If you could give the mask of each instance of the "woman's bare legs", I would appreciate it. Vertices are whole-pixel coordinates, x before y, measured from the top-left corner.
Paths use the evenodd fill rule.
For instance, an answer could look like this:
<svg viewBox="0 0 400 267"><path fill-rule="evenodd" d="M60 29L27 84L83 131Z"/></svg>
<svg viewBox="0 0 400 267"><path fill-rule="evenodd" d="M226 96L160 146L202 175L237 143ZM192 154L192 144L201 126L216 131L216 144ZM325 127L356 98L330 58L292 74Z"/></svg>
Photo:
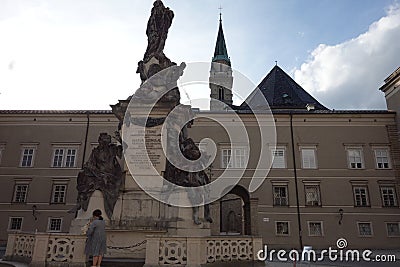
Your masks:
<svg viewBox="0 0 400 267"><path fill-rule="evenodd" d="M101 255L99 256L98 257L97 266L99 267L101 264L103 256Z"/></svg>
<svg viewBox="0 0 400 267"><path fill-rule="evenodd" d="M93 262L92 267L99 266L100 265L99 261L99 257L101 256L93 256Z"/></svg>

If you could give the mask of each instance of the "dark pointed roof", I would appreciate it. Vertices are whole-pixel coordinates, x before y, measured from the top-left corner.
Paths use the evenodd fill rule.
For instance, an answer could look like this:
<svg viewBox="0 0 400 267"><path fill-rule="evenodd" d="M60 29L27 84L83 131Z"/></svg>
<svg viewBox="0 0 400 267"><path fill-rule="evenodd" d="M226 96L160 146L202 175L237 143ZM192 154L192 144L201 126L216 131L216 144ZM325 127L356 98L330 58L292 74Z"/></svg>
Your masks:
<svg viewBox="0 0 400 267"><path fill-rule="evenodd" d="M306 109L307 104L313 104L316 110L329 110L320 103L307 92L286 73L278 66L275 66L261 82L258 86L259 90L254 90L242 104L240 109L249 109L248 102L252 108L263 108L264 102L259 100L266 99L271 109Z"/></svg>
<svg viewBox="0 0 400 267"><path fill-rule="evenodd" d="M227 63L229 66L231 65L230 58L229 58L226 46L224 35L222 25L222 19L220 18L219 30L218 33L215 50L214 55L214 56L212 59L213 62Z"/></svg>

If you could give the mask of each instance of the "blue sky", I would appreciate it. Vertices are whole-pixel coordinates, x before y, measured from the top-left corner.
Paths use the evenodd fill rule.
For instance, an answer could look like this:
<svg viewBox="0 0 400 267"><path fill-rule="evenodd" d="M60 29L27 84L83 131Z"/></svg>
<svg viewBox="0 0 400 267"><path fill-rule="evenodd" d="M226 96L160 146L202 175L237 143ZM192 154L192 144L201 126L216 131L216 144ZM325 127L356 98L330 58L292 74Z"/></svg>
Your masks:
<svg viewBox="0 0 400 267"><path fill-rule="evenodd" d="M393 0L258 0L219 0L163 0L174 11L175 17L168 38L165 50L166 55L175 62L209 62L213 53L218 27L219 7L222 6L224 32L233 67L256 84L271 70L277 60L279 65L308 91L329 108L342 109L385 109L384 95L378 90L384 79L400 65L398 54L400 47L400 15L399 4ZM137 62L142 59L147 43L145 31L153 1L147 0L60 0L56 1L34 0L0 0L0 83L0 109L107 109L119 99L125 99L139 86L140 80L136 72ZM209 91L204 87L201 91L202 97L208 97Z"/></svg>

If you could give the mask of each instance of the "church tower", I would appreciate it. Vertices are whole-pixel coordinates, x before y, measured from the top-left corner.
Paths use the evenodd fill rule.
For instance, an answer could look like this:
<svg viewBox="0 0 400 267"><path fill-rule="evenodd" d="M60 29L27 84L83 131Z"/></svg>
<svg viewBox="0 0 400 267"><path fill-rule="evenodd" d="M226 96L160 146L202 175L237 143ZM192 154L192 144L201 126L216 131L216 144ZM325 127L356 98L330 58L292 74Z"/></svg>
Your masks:
<svg viewBox="0 0 400 267"><path fill-rule="evenodd" d="M210 99L210 111L220 111L225 110L225 104L229 106L232 105L232 91L233 79L230 59L228 55L222 25L222 14L220 13L219 29L216 43L214 55L212 59L210 74L209 79L209 86L211 90Z"/></svg>

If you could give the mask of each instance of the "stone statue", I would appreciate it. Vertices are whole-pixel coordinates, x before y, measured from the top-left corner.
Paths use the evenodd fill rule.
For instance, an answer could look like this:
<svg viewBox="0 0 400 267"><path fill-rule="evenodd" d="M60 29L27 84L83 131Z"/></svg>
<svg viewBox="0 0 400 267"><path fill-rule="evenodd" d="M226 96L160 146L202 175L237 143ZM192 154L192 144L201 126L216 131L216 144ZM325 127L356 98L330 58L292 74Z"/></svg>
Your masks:
<svg viewBox="0 0 400 267"><path fill-rule="evenodd" d="M196 187L203 186L211 182L208 176L203 170L196 172L185 172L182 178L182 182L183 186L190 187ZM191 138L187 138L182 142L181 146L182 152L185 157L190 160L196 160L200 158L201 154L200 150ZM203 195L192 193L194 194L189 194L189 198L193 204L199 204L207 200L207 196L208 192L203 191ZM209 204L204 204L204 217L206 221L212 223L212 219L210 215L210 211ZM193 220L195 224L200 224L198 212L199 212L199 207L193 207ZM202 168L200 169L204 169L204 164L200 163Z"/></svg>
<svg viewBox="0 0 400 267"><path fill-rule="evenodd" d="M197 169L192 165L183 167L187 170L182 170L176 167L167 160L166 169L164 173L164 178L168 181L177 185L191 188L196 187L203 186L211 182L208 176L204 170L200 171L186 171L192 169ZM182 153L186 159L193 161L197 160L201 157L201 153L198 147L191 138L186 138L181 133L180 138L180 148ZM195 193L194 189L190 194L188 194L189 199L193 205L197 205L193 208L193 220L195 224L200 224L199 215L199 209L198 205L202 203L207 201L208 192L203 191L202 194ZM210 215L210 211L209 204L204 204L204 217L207 222L212 222L212 219ZM201 166L201 170L205 168L204 164L200 162Z"/></svg>
<svg viewBox="0 0 400 267"><path fill-rule="evenodd" d="M98 140L99 144L97 147L92 150L89 160L85 163L83 169L79 172L77 180L77 188L78 194L76 207L71 211L76 211L82 208L85 211L87 211L90 197L95 190L99 190L102 191L104 198L104 205L107 216L111 219L115 204L119 196L121 186L123 179L123 173L120 165L117 159L122 157L122 146L113 144L111 142L111 136L106 133L100 133ZM118 132L116 132L116 138L118 142L123 143Z"/></svg>
<svg viewBox="0 0 400 267"><path fill-rule="evenodd" d="M186 64L182 63L178 66L167 57L163 52L169 29L172 23L174 16L173 11L165 7L161 0L156 0L151 11L151 15L148 22L146 32L148 39L148 45L143 60L138 62L138 67L136 72L139 73L142 82L140 87L131 98L134 100L143 103L152 104L158 101L163 102L172 103L172 107L180 103L180 97L179 90L177 86L177 81L183 74Z"/></svg>
<svg viewBox="0 0 400 267"><path fill-rule="evenodd" d="M154 2L150 17L147 25L146 34L148 37L148 46L144 56L144 60L145 62L149 60L154 56L162 55L165 44L170 26L171 26L174 15L173 11L165 7L161 0L158 0Z"/></svg>
<svg viewBox="0 0 400 267"><path fill-rule="evenodd" d="M163 52L169 29L175 14L170 9L165 7L161 0L156 0L151 11L151 15L148 21L146 32L148 39L148 45L142 61L139 61L137 71L140 75L142 83L135 93L127 99L135 104L145 104L144 106L153 104L162 103L164 107L175 108L179 109L180 97L177 81L183 74L186 64L182 62L179 66L168 58ZM179 151L188 159L194 161L200 158L201 154L199 149L187 133L188 124L180 130L180 121L189 121L184 118L190 115L188 109L182 109L182 113L178 111L176 117L168 127L167 140L180 140L174 144L169 141L167 150L172 152ZM177 168L167 160L164 174L164 178L174 184L191 188L202 186L210 183L210 179L204 171L190 171L191 166L186 166L185 171ZM130 118L129 115L124 117L122 108L114 104L113 109L118 115L116 116L120 119L119 130L124 123L128 128L131 123L138 125L145 125L145 127L150 127L164 123L164 118ZM195 224L200 224L198 213L199 209L198 206L207 201L208 193L204 192L201 194L189 194L189 198L195 207L193 209L193 219ZM207 221L212 222L210 215L209 205L205 205L204 212L204 216Z"/></svg>
<svg viewBox="0 0 400 267"><path fill-rule="evenodd" d="M151 11L151 15L148 22L146 32L148 39L148 44L143 60L138 63L137 73L139 73L142 81L142 83L149 78L160 71L176 64L170 61L165 55L163 51L165 46L165 44L170 26L171 26L174 15L173 11L165 7L161 0L156 0Z"/></svg>
<svg viewBox="0 0 400 267"><path fill-rule="evenodd" d="M143 103L152 104L158 101L174 103L174 105L178 104L180 100L180 95L179 90L177 87L177 81L179 77L183 75L183 71L186 66L186 63L181 63L180 66L174 65L154 76L153 75L157 73L152 73L148 76L153 77L146 80L135 93L132 97L133 100L138 101Z"/></svg>

